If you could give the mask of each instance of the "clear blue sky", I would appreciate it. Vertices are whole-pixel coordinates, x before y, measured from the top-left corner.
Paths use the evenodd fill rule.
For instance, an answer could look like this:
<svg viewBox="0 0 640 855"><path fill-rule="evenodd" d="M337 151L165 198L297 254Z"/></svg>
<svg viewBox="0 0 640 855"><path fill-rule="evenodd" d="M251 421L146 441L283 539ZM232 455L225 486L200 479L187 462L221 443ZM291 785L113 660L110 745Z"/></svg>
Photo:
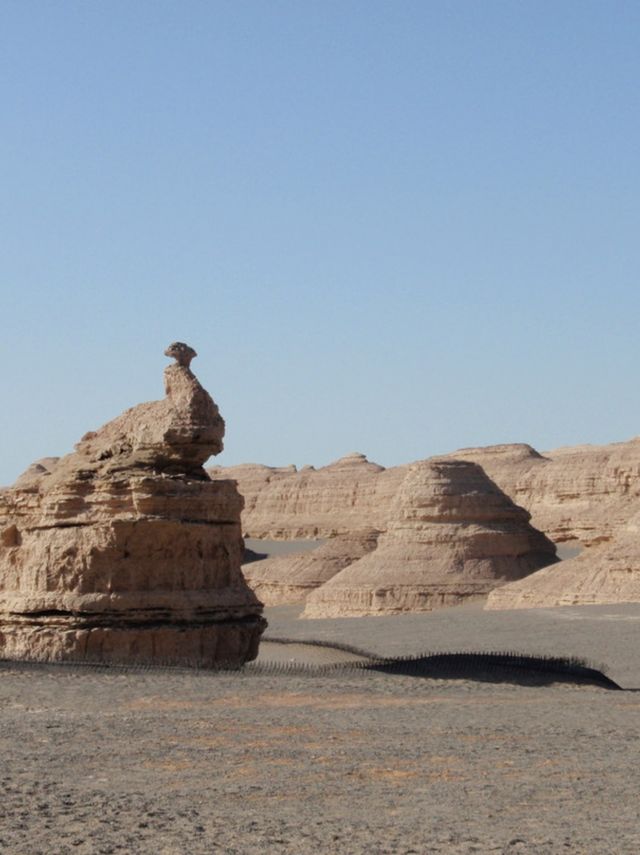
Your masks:
<svg viewBox="0 0 640 855"><path fill-rule="evenodd" d="M133 404L162 396L163 349L171 340L185 340L200 352L192 366L227 418L226 448L218 463L323 464L356 449L387 466L472 445L526 440L541 450L567 444L608 442L640 434L639 351L640 287L640 3L573 0L430 2L426 0L210 0L4 1L0 5L1 318L2 338L0 483L9 483L35 458L68 452L76 440Z"/></svg>

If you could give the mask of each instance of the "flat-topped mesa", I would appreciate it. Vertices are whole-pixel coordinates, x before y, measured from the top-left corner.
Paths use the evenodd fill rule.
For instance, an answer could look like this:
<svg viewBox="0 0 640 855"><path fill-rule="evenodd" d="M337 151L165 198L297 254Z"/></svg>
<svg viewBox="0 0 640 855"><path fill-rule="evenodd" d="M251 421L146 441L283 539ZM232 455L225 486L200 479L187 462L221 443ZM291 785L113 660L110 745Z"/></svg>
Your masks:
<svg viewBox="0 0 640 855"><path fill-rule="evenodd" d="M201 464L222 447L224 424L213 401L188 368L195 351L178 342L166 351L177 360L165 370L166 399L136 406L79 442L75 452L57 461L48 459L31 468L0 500L0 657L46 660L74 660L170 662L208 666L237 665L256 657L264 622L261 603L247 585L241 571L243 548L239 516L244 502L232 480L210 481Z"/></svg>
<svg viewBox="0 0 640 855"><path fill-rule="evenodd" d="M489 479L480 466L470 462L436 458L412 465L398 492L387 531L380 536L377 548L334 576L307 597L304 617L340 617L426 611L484 597L493 589L510 580L520 578L556 560L555 547L543 534L530 526L528 512L516 505Z"/></svg>

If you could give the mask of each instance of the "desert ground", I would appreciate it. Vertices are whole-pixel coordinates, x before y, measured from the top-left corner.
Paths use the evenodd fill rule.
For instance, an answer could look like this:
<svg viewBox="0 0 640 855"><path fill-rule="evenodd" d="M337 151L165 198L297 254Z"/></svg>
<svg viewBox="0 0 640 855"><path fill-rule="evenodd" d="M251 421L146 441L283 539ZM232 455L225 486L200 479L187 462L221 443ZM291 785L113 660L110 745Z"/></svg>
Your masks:
<svg viewBox="0 0 640 855"><path fill-rule="evenodd" d="M2 771L0 851L9 855L128 853L356 853L536 853L635 854L640 850L639 793L640 789L640 604L485 612L480 604L417 615L345 619L299 620L299 605L267 609L269 625L258 660L317 664L355 658L341 651L303 644L309 640L357 646L376 654L392 656L441 651L483 650L580 656L602 666L626 691L560 682L549 685L431 679L347 670L328 674L250 667L241 672L101 668L3 663L0 672ZM285 646L268 638L298 640Z"/></svg>

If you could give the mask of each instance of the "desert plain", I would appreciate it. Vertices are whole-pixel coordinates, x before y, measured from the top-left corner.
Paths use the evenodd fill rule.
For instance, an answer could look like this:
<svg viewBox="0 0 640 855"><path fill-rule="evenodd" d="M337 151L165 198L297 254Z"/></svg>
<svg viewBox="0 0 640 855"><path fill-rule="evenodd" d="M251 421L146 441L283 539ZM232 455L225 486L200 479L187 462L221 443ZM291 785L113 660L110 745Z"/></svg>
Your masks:
<svg viewBox="0 0 640 855"><path fill-rule="evenodd" d="M428 613L385 617L299 620L300 605L266 609L269 626L260 649L259 661L324 663L354 658L351 654L302 643L309 640L350 645L387 655L460 650L499 650L579 656L603 666L624 691L563 682L443 680L358 671L323 674L246 666L244 671L223 673L185 669L94 667L3 662L0 672L2 779L0 851L17 855L137 853L379 853L630 853L640 852L637 794L640 790L640 668L637 655L640 603L488 612L476 604ZM302 642L288 645L270 642L269 637Z"/></svg>

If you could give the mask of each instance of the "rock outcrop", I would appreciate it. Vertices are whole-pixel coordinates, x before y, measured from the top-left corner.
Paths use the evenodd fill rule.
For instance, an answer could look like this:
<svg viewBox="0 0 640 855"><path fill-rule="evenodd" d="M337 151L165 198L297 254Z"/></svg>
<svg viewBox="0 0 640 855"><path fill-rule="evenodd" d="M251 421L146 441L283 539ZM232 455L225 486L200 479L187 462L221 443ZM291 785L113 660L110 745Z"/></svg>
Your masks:
<svg viewBox="0 0 640 855"><path fill-rule="evenodd" d="M207 470L214 480L220 478L237 480L240 493L244 496L243 531L246 537L277 540L327 538L372 528L381 529L386 527L391 504L408 467L397 467L388 470L370 461L363 454L353 453L323 468L305 467L298 471L293 467L270 467L254 464L248 464L232 467L215 467Z"/></svg>
<svg viewBox="0 0 640 855"><path fill-rule="evenodd" d="M485 609L510 609L640 602L640 513L634 516L612 542L608 542L587 548L576 557L538 571L524 579L507 584L489 594Z"/></svg>
<svg viewBox="0 0 640 855"><path fill-rule="evenodd" d="M611 539L640 507L640 437L629 441L603 446L583 446L539 453L525 443L465 449L453 452L448 457L478 463L495 483L516 503L531 512L533 525L558 543L574 541L580 545L589 546ZM248 536L271 539L329 537L371 527L385 531L390 521L393 500L409 467L403 466L386 469L370 463L361 455L352 455L321 469L306 468L298 472L294 467L273 468L251 464L210 470L212 478L235 478L246 501L242 527Z"/></svg>
<svg viewBox="0 0 640 855"><path fill-rule="evenodd" d="M0 657L48 660L74 659L192 663L207 666L236 665L255 657L265 623L261 605L240 572L243 550L240 523L242 501L233 480L210 481L202 464L221 449L225 425L215 404L188 367L195 351L178 342L165 351L177 361L164 370L166 398L132 408L97 431L84 435L73 453L58 460L48 458L26 472L12 489L0 493Z"/></svg>
<svg viewBox="0 0 640 855"><path fill-rule="evenodd" d="M576 541L585 547L608 541L623 528L636 511L640 511L640 437L629 441L602 446L583 446L564 448L542 454L524 444L491 446L484 448L463 449L452 453L450 457L477 462L506 494L532 514L532 523L556 542Z"/></svg>
<svg viewBox="0 0 640 855"><path fill-rule="evenodd" d="M556 561L555 547L543 534L531 527L528 513L513 503L475 463L440 458L422 462L411 467L398 492L386 533L380 536L377 549L340 572L307 597L304 617L333 617L389 614L430 610L484 597L492 590L508 581L520 578Z"/></svg>
<svg viewBox="0 0 640 855"><path fill-rule="evenodd" d="M244 565L243 570L248 583L265 605L278 605L302 601L312 592L345 568L375 549L379 533L375 529L343 535L338 535L310 552L282 555Z"/></svg>

